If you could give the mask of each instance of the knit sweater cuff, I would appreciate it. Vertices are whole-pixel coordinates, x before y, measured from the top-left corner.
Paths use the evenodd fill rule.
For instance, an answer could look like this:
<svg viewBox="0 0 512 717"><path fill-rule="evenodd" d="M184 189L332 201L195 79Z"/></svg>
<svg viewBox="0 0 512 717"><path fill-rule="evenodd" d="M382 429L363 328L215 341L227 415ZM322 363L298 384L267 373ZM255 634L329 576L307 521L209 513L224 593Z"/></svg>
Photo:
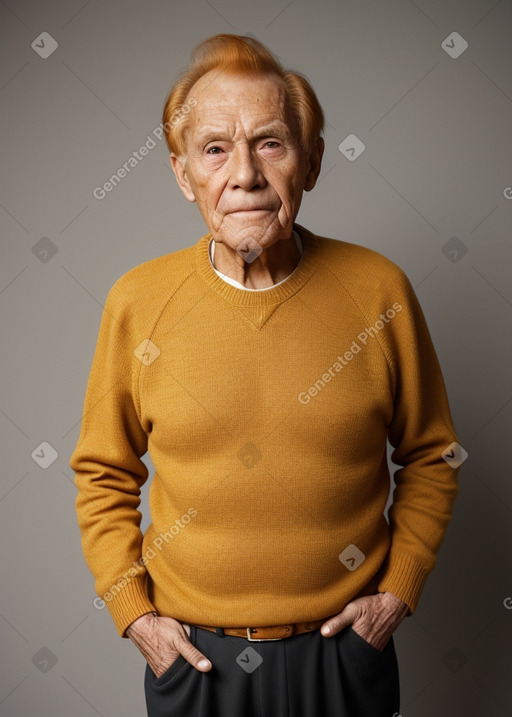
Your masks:
<svg viewBox="0 0 512 717"><path fill-rule="evenodd" d="M414 557L404 555L390 556L388 562L378 585L378 592L390 592L404 602L409 606L409 615L412 615L415 611L422 591L429 573L424 567L418 564Z"/></svg>
<svg viewBox="0 0 512 717"><path fill-rule="evenodd" d="M147 592L145 587L146 575L144 574L128 580L117 594L112 594L109 600L105 602L120 636L126 638L128 637L125 633L126 628L137 618L149 612L156 611L156 609L148 598Z"/></svg>

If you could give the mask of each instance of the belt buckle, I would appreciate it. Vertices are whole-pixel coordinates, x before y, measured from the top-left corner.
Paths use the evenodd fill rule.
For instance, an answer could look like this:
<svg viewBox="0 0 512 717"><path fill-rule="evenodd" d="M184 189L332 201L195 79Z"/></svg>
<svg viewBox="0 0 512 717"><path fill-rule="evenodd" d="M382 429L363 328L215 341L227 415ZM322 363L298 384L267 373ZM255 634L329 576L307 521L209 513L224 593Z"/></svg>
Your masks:
<svg viewBox="0 0 512 717"><path fill-rule="evenodd" d="M283 637L271 638L255 638L251 637L250 630L252 629L249 627L246 628L247 634L247 639L250 641L273 641L285 639Z"/></svg>

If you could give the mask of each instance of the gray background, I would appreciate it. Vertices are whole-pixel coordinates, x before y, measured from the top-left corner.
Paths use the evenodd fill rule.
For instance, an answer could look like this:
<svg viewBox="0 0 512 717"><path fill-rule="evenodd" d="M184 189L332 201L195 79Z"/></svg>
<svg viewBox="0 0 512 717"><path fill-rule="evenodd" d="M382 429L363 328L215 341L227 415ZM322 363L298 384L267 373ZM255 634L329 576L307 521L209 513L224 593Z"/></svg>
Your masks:
<svg viewBox="0 0 512 717"><path fill-rule="evenodd" d="M159 124L165 96L194 44L217 32L253 33L292 68L306 73L315 88L328 120L323 168L317 188L305 197L298 221L317 233L369 246L395 261L409 276L425 312L442 367L459 440L469 455L461 471L461 490L448 533L415 615L402 623L395 636L401 671L403 717L450 715L489 717L512 715L512 600L510 527L512 516L510 437L512 406L511 366L512 90L512 4L508 0L348 2L294 0L147 2L13 1L0 4L4 58L1 71L4 173L2 212L1 334L4 345L0 423L4 443L0 497L0 538L2 542L0 713L6 717L66 715L116 717L145 714L143 690L144 659L129 640L120 640L107 609L95 609L92 577L82 556L74 506L76 491L68 461L78 438L85 389L106 293L119 276L140 262L196 243L206 231L196 207L187 203L177 188L163 141L102 201L92 195L141 145ZM367 146L355 161L349 161L337 147L352 132ZM447 54L441 44L455 30L470 44L456 60ZM58 459L45 469L31 456L44 440L58 452ZM45 31L59 44L45 60L30 45ZM146 482L143 495L143 530L148 526Z"/></svg>

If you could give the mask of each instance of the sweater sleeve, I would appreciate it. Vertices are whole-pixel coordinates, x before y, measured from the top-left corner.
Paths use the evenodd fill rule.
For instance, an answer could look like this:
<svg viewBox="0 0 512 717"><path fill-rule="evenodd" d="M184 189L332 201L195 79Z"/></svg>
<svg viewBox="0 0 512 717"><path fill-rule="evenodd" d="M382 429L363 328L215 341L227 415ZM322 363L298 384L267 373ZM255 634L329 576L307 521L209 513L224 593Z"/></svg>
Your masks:
<svg viewBox="0 0 512 717"><path fill-rule="evenodd" d="M389 591L409 605L409 615L414 612L428 575L434 568L436 557L452 515L453 505L459 489L457 481L459 469L454 462L449 463L441 456L457 438L452 421L443 377L422 309L407 277L401 272L401 288L394 298L400 298L401 311L391 320L386 331L382 332L394 382L394 404L392 420L388 428L388 439L393 448L392 461L400 467L394 474L395 486L392 503L388 513L391 533L391 545L378 587L379 592Z"/></svg>
<svg viewBox="0 0 512 717"><path fill-rule="evenodd" d="M119 281L111 289L106 300L86 390L81 428L77 444L70 460L70 466L75 472L75 484L78 490L75 504L85 560L95 579L95 591L105 602L121 637L126 637L125 630L136 618L155 609L148 597L146 589L147 571L141 558L142 534L140 530L141 514L137 509L140 503L140 489L147 479L148 470L140 458L147 450L147 436L140 423L136 403L136 383L141 364L133 351L145 337L137 337L134 327L134 312L125 297Z"/></svg>

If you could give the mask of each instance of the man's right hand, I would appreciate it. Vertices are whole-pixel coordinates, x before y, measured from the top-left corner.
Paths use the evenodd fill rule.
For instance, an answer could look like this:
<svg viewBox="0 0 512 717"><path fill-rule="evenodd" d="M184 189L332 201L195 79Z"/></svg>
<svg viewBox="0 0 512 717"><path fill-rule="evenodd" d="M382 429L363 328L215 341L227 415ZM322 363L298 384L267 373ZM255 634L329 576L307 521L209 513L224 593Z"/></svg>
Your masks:
<svg viewBox="0 0 512 717"><path fill-rule="evenodd" d="M157 616L152 613L146 613L132 622L126 630L126 634L138 648L157 677L161 676L181 654L188 662L201 672L209 671L212 666L209 660L198 650L192 644L189 639L190 633L190 626L182 623L172 618L163 616Z"/></svg>

